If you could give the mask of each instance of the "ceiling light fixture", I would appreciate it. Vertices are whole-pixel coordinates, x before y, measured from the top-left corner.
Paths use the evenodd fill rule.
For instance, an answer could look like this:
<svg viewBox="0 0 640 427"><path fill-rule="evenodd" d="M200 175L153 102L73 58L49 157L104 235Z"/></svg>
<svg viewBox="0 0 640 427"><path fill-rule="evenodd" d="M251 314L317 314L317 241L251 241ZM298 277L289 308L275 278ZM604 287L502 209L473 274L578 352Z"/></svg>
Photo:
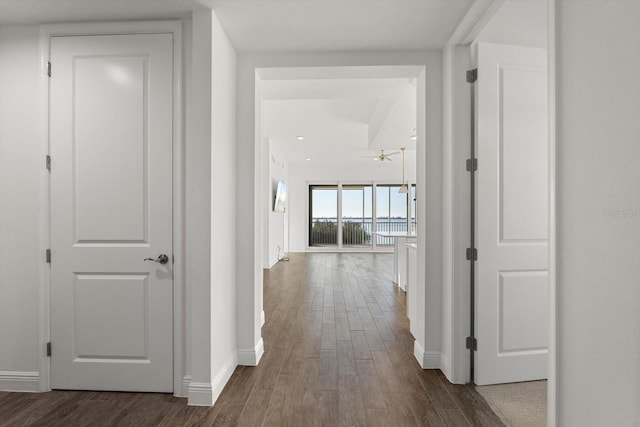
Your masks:
<svg viewBox="0 0 640 427"><path fill-rule="evenodd" d="M416 137L415 135L410 138L414 141L418 140L417 139L417 135Z"/></svg>
<svg viewBox="0 0 640 427"><path fill-rule="evenodd" d="M311 158L307 158L304 160L309 161L311 160Z"/></svg>
<svg viewBox="0 0 640 427"><path fill-rule="evenodd" d="M408 192L408 188L406 184L405 183L405 146L401 148L403 158L402 177L402 184L398 192L402 194L407 194Z"/></svg>
<svg viewBox="0 0 640 427"><path fill-rule="evenodd" d="M296 136L296 139L300 141L304 140L304 137L302 136Z"/></svg>

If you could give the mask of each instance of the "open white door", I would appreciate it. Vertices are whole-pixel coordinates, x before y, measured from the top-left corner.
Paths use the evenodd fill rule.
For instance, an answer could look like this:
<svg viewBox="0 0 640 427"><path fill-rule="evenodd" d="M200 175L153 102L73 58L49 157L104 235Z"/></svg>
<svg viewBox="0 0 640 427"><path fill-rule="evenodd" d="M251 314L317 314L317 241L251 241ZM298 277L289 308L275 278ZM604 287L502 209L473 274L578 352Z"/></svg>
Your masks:
<svg viewBox="0 0 640 427"><path fill-rule="evenodd" d="M52 75L50 81L51 223L52 258L51 263L51 387L57 389L173 392L172 229L173 35L169 34L144 34L71 37L52 37L51 42Z"/></svg>
<svg viewBox="0 0 640 427"><path fill-rule="evenodd" d="M478 163L476 186L476 239L478 251L476 281L476 310L475 315L477 343L475 382L479 385L543 379L547 377L549 311L548 306L548 157L547 75L546 50L540 49L480 43L477 48L478 77L475 84L476 116L476 148Z"/></svg>

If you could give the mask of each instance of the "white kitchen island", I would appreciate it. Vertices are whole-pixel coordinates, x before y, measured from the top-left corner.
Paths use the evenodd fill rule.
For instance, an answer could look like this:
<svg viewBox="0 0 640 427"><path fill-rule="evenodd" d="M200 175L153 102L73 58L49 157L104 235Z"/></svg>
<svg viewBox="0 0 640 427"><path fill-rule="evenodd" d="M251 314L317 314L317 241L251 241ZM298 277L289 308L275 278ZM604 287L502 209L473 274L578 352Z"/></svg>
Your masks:
<svg viewBox="0 0 640 427"><path fill-rule="evenodd" d="M394 239L394 265L393 282L398 285L398 287L404 291L406 291L407 275L407 263L408 249L406 245L408 243L412 243L416 242L417 236L415 233L409 232L388 232L380 231L374 233L380 236Z"/></svg>

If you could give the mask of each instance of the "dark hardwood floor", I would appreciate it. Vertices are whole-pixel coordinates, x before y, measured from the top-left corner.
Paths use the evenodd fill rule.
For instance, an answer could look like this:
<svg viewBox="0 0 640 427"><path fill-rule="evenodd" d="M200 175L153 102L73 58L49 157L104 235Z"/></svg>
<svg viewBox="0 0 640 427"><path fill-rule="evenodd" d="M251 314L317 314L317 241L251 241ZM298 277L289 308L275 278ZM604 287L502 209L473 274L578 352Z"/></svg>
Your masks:
<svg viewBox="0 0 640 427"><path fill-rule="evenodd" d="M266 323L263 329L265 352L259 367L238 367L213 408L188 407L185 399L159 394L62 391L38 394L8 393L0 392L0 426L96 426L111 425L134 426L314 426L503 426L481 396L471 387L450 384L440 371L421 370L413 356L413 341L405 314L405 294L391 283L393 257L388 254L317 254L291 254L289 262L281 262L265 274L264 303Z"/></svg>

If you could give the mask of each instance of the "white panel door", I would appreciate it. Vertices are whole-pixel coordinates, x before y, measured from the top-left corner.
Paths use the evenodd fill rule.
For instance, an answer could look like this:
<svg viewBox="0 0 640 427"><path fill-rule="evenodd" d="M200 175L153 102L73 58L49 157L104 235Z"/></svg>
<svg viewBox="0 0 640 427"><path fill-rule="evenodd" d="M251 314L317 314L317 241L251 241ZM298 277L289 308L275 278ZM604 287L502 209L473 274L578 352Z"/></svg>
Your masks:
<svg viewBox="0 0 640 427"><path fill-rule="evenodd" d="M52 261L51 266L51 388L64 389L173 392L173 367L172 310L172 145L173 125L172 72L173 42L171 34L147 34L68 37L51 38L50 116ZM166 254L169 261L164 264L144 259L157 257Z"/></svg>
<svg viewBox="0 0 640 427"><path fill-rule="evenodd" d="M478 165L477 178L476 235L478 252L476 286L476 307L477 343L475 382L479 385L542 379L547 377L548 343L548 141L546 50L503 45L479 44L477 53L478 79L475 84L476 94L476 136Z"/></svg>

